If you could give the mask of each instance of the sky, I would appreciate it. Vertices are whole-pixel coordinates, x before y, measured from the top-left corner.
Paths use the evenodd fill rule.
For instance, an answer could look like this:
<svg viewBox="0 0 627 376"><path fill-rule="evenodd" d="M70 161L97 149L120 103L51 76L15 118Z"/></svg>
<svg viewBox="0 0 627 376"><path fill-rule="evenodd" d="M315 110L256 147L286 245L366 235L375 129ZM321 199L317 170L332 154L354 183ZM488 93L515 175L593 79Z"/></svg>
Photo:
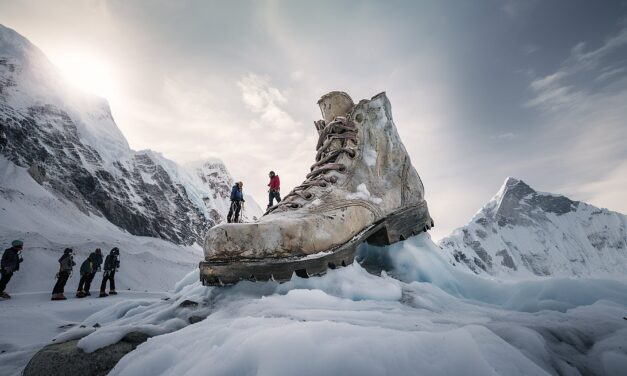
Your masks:
<svg viewBox="0 0 627 376"><path fill-rule="evenodd" d="M437 225L430 233L437 240L466 223L493 196L508 176L520 178L538 190L557 193L627 214L627 2L563 0L387 1L110 1L94 0L68 1L0 0L0 23L16 30L40 48L76 85L108 99L117 124L134 150L152 149L182 164L219 157L262 206L267 202L267 172L274 169L281 177L283 195L303 180L314 160L317 136L312 122L322 117L316 103L320 96L332 90L346 91L356 102L385 90L391 101L395 124L425 186L427 202Z"/></svg>

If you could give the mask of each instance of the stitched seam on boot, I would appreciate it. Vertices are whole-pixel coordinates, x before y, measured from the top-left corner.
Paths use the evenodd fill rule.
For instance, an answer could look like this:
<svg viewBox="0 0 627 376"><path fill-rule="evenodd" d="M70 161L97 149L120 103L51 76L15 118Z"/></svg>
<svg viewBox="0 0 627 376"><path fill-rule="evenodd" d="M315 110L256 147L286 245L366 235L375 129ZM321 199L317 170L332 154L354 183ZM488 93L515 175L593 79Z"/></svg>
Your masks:
<svg viewBox="0 0 627 376"><path fill-rule="evenodd" d="M323 204L315 208L310 209L312 213L320 214L328 211L335 210L348 207L357 206L363 207L372 212L375 217L375 220L383 217L383 213L378 207L371 203L367 201L359 199L355 199L349 200L336 201Z"/></svg>

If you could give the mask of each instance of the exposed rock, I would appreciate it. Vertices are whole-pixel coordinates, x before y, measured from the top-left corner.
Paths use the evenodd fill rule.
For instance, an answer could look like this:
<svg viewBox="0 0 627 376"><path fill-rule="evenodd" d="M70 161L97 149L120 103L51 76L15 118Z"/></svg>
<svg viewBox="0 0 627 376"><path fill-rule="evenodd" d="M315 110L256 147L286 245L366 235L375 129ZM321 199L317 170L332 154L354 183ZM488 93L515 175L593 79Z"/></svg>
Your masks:
<svg viewBox="0 0 627 376"><path fill-rule="evenodd" d="M198 306L198 303L194 301L189 300L185 300L179 304L179 307L183 308L196 307Z"/></svg>
<svg viewBox="0 0 627 376"><path fill-rule="evenodd" d="M78 340L74 340L62 343L51 344L46 346L34 355L25 368L23 372L23 376L68 376L72 375L91 376L104 376L112 369L123 356L132 351L140 344L146 341L150 336L137 332L133 332L128 334L118 343L102 348L91 353L86 353L77 347Z"/></svg>
<svg viewBox="0 0 627 376"><path fill-rule="evenodd" d="M502 257L501 265L503 265L511 269L516 270L517 270L517 267L512 258L507 251L507 250L503 249L499 251L495 254Z"/></svg>
<svg viewBox="0 0 627 376"><path fill-rule="evenodd" d="M191 324L194 324L204 320L204 318L199 316L191 316L188 318L188 322Z"/></svg>

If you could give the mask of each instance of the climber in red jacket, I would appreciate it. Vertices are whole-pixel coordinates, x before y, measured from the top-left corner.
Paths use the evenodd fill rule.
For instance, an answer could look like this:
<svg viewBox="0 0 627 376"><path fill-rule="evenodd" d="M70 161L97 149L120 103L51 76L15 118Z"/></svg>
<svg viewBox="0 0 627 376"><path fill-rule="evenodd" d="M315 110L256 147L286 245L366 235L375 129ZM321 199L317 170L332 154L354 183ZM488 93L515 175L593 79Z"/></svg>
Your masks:
<svg viewBox="0 0 627 376"><path fill-rule="evenodd" d="M269 208L273 206L273 200L276 198L278 204L281 200L280 193L280 180L278 175L276 175L274 171L270 171L269 175L270 179L270 181L268 185L269 187L269 203L267 208Z"/></svg>

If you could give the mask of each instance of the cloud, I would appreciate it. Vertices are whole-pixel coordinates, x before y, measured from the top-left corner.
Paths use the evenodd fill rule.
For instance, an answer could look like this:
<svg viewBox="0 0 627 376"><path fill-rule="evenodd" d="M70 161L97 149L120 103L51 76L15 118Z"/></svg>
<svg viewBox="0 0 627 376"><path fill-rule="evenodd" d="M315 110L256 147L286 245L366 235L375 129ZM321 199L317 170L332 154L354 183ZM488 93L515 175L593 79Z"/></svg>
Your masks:
<svg viewBox="0 0 627 376"><path fill-rule="evenodd" d="M595 78L596 81L604 81L612 77L619 75L624 72L625 72L625 68L624 67L620 67L616 68L608 67L602 71L600 75Z"/></svg>
<svg viewBox="0 0 627 376"><path fill-rule="evenodd" d="M627 154L627 128L624 123L627 118L627 71L620 64L620 55L627 51L627 26L623 26L618 32L610 36L596 49L590 49L586 43L581 42L575 45L556 71L541 77L534 78L528 85L533 95L525 104L526 108L537 109L542 123L538 147L542 149L542 154L536 162L543 164L544 174L553 169L554 188L559 192L573 194L574 198L619 210L625 210L624 188Z"/></svg>
<svg viewBox="0 0 627 376"><path fill-rule="evenodd" d="M298 129L298 124L281 106L286 105L287 101L286 96L278 89L270 85L270 78L267 76L261 76L251 73L239 80L237 85L241 90L242 99L244 103L250 110L259 115L259 119L256 119L253 123L255 128L262 127L284 131L288 131L292 137Z"/></svg>
<svg viewBox="0 0 627 376"><path fill-rule="evenodd" d="M554 111L566 108L573 108L585 102L592 95L589 91L591 80L601 84L610 77L618 78L625 77L625 69L621 67L616 67L614 62L611 58L616 52L624 50L627 45L627 26L624 26L618 33L606 39L600 47L587 51L585 42L580 42L573 47L569 55L563 62L557 71L542 77L535 78L529 86L533 93L533 97L525 105L531 108L537 108L548 111ZM608 84L613 82L604 82Z"/></svg>

